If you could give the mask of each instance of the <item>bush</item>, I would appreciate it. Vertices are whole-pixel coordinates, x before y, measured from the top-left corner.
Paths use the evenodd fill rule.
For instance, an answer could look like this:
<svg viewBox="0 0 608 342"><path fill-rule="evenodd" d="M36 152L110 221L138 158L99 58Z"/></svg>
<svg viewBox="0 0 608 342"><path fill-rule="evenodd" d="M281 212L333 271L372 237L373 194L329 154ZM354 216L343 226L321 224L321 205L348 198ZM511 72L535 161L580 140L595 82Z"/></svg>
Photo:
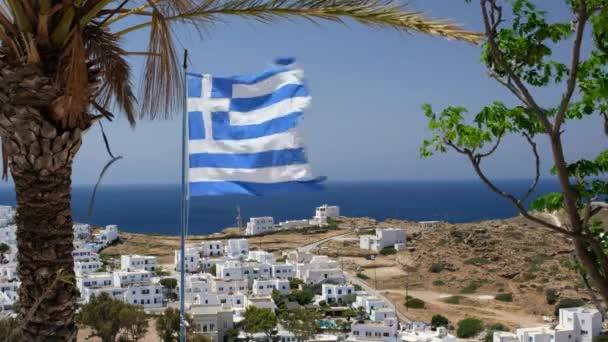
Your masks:
<svg viewBox="0 0 608 342"><path fill-rule="evenodd" d="M600 335L593 338L592 342L608 342L608 335Z"/></svg>
<svg viewBox="0 0 608 342"><path fill-rule="evenodd" d="M480 286L479 282L471 281L469 284L462 289L461 289L460 293L465 294L470 294L475 293Z"/></svg>
<svg viewBox="0 0 608 342"><path fill-rule="evenodd" d="M476 318L467 318L458 322L458 325L456 333L458 338L471 338L475 337L481 333L484 329L484 325L482 321Z"/></svg>
<svg viewBox="0 0 608 342"><path fill-rule="evenodd" d="M380 254L385 255L392 255L397 253L397 252L394 247L384 247L380 252Z"/></svg>
<svg viewBox="0 0 608 342"><path fill-rule="evenodd" d="M449 323L449 321L446 317L439 314L437 314L433 316L432 315L431 324L432 329L435 329L439 327L448 327Z"/></svg>
<svg viewBox="0 0 608 342"><path fill-rule="evenodd" d="M429 270L430 272L435 273L440 273L444 268L443 264L439 263L434 263L430 266Z"/></svg>
<svg viewBox="0 0 608 342"><path fill-rule="evenodd" d="M513 297L512 293L500 293L496 295L495 294L495 299L500 301L507 302L511 302L513 301Z"/></svg>
<svg viewBox="0 0 608 342"><path fill-rule="evenodd" d="M407 298L406 299L405 305L407 308L418 309L424 309L425 307L425 303L423 300L409 296L411 297Z"/></svg>
<svg viewBox="0 0 608 342"><path fill-rule="evenodd" d="M583 300L579 299L567 298L563 298L565 299L561 299L555 307L555 311L554 312L555 316L559 316L559 309L566 308L571 308L583 306L586 304Z"/></svg>
<svg viewBox="0 0 608 342"><path fill-rule="evenodd" d="M461 300L465 298L466 297L460 296L451 296L446 298L442 300L449 304L453 304L457 305L460 304Z"/></svg>
<svg viewBox="0 0 608 342"><path fill-rule="evenodd" d="M487 259L482 257L476 257L465 260L463 263L469 265L473 265L478 266L488 264L490 263L490 260Z"/></svg>
<svg viewBox="0 0 608 342"><path fill-rule="evenodd" d="M439 279L435 280L431 283L435 286L441 286L445 285L445 282Z"/></svg>
<svg viewBox="0 0 608 342"><path fill-rule="evenodd" d="M557 289L553 288L550 288L545 291L545 296L547 304L553 305L556 304L559 298L559 293Z"/></svg>
<svg viewBox="0 0 608 342"><path fill-rule="evenodd" d="M355 291L361 291L362 289L362 287L360 285L356 284L352 285L354 286Z"/></svg>
<svg viewBox="0 0 608 342"><path fill-rule="evenodd" d="M367 280L370 279L369 276L368 276L361 272L357 272L359 273L356 273L356 276L361 279Z"/></svg>
<svg viewBox="0 0 608 342"><path fill-rule="evenodd" d="M488 328L483 339L483 342L492 342L493 338L494 332L499 331L508 331L508 328L501 323L495 323L488 327Z"/></svg>
<svg viewBox="0 0 608 342"><path fill-rule="evenodd" d="M290 289L298 289L300 284L304 283L299 279L297 278L293 278L289 280Z"/></svg>

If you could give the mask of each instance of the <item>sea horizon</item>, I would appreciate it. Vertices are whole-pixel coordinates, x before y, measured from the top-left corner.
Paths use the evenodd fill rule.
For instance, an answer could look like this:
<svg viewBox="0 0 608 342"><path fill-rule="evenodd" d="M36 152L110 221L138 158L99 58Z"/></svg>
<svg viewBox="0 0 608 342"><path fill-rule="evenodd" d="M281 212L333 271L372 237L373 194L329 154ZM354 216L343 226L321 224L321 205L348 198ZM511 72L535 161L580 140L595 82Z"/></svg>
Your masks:
<svg viewBox="0 0 608 342"><path fill-rule="evenodd" d="M191 201L189 235L211 234L236 225L237 205L245 223L250 217L263 216L273 216L276 223L287 220L312 218L316 206L324 204L339 205L343 216L356 217L369 217L381 221L391 218L414 221L437 220L458 223L515 217L517 212L511 203L491 191L479 180L468 180L410 181L375 180L367 181L328 181L324 190L292 194L284 194L262 197L240 196L208 197L193 197ZM75 221L97 225L117 224L121 231L136 233L178 235L180 218L180 184L101 184L97 191L92 217L88 215L88 206L94 185L74 184L72 192L72 208ZM517 194L524 193L531 180L517 179L504 179L496 181L502 188ZM539 183L532 199L543 193L560 190L558 184L554 179L543 179ZM16 205L13 186L0 186L0 205Z"/></svg>

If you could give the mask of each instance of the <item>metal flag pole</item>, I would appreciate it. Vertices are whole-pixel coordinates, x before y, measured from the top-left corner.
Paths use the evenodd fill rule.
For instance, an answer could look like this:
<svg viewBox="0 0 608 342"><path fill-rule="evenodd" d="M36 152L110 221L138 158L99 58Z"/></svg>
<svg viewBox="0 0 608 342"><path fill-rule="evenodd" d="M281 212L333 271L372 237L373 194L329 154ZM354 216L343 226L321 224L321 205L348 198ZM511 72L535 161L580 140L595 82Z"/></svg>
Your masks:
<svg viewBox="0 0 608 342"><path fill-rule="evenodd" d="M185 300L185 243L188 226L189 198L188 185L188 152L187 148L188 138L188 131L187 86L188 49L184 49L184 56L183 64L184 72L184 96L182 126L182 167L181 190L181 225L180 248L180 324L180 342L186 342L186 329Z"/></svg>

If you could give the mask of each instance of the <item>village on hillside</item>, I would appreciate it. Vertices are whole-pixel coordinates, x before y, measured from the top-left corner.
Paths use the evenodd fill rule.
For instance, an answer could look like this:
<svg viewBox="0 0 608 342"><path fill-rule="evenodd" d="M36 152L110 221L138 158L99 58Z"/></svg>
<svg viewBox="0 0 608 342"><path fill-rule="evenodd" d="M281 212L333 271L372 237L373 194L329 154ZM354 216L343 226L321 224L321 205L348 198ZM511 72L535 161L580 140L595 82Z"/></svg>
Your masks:
<svg viewBox="0 0 608 342"><path fill-rule="evenodd" d="M412 320L409 312L425 306L423 300L407 295L403 297L406 313L401 310L402 305L378 289L363 272L348 272L342 262L322 253L328 250L327 244L352 233L352 229L341 227L340 207L324 205L316 208L314 218L275 223L272 217L252 217L243 229L243 237L220 239L209 239L187 245L185 259L185 307L192 320L192 332L211 341L251 340L266 341L270 337L265 333L251 333L242 328L248 308L266 309L275 314L290 312L312 312L313 330L307 332L279 323L272 330L273 340L282 342L307 341L414 341L452 342L459 338L477 338L497 342L590 342L603 331L603 318L599 311L591 306L565 307L557 309L558 320L543 325L508 328L497 326L480 326L474 317L451 323L438 312L428 321ZM126 303L140 306L152 317L162 314L166 309L179 307L179 292L180 250L174 250L173 263L164 263L155 255L124 254L117 258L102 257L101 251L119 242L118 227L114 225L93 229L89 224L74 224L74 268L81 306L103 293ZM15 210L10 207L0 207L0 245L8 246L0 256L0 319L16 315L12 307L18 299L17 250L14 220ZM403 227L380 227L358 235L358 249L366 251L366 260L408 250L408 235ZM316 227L333 226L338 232L330 237L310 242L299 247L280 251L268 251L250 244L251 239L288 230L300 231ZM432 230L439 222L430 221L417 223L421 228ZM243 224L239 213L238 225Z"/></svg>

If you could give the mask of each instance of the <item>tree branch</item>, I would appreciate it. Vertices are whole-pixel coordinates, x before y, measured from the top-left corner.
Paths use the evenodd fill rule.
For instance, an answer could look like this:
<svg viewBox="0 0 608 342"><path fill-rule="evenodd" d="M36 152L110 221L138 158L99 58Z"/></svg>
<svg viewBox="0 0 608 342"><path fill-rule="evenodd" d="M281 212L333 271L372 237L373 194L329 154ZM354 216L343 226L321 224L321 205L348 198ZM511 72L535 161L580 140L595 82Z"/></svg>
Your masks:
<svg viewBox="0 0 608 342"><path fill-rule="evenodd" d="M481 153L476 155L476 158L480 158L479 159L487 157L494 153L498 147L501 141L503 135L501 134L497 139L495 144L489 151L485 153Z"/></svg>
<svg viewBox="0 0 608 342"><path fill-rule="evenodd" d="M586 0L581 0L579 9L577 12L577 19L576 36L573 44L572 53L572 57L569 77L567 81L567 86L566 91L563 95L556 117L554 125L554 134L558 134L565 117L566 112L576 86L577 79L580 61L581 49L584 33L588 17Z"/></svg>
<svg viewBox="0 0 608 342"><path fill-rule="evenodd" d="M509 75L509 79L514 81L518 91L513 91L513 87L506 87L528 107L534 111L547 132L552 132L553 128L546 115L546 111L539 106L521 79L504 60L503 56L498 47L496 41L496 31L502 19L502 9L496 5L496 0L480 0L480 4L482 9L483 20L485 28L487 40L490 48L490 53L495 63L499 65ZM490 3L490 14L488 14L488 3Z"/></svg>
<svg viewBox="0 0 608 342"><path fill-rule="evenodd" d="M522 133L530 145L535 159L535 176L534 180L532 184L528 190L519 200L520 203L524 203L532 193L535 189L537 185L540 178L540 159L536 144L530 135L525 132Z"/></svg>

